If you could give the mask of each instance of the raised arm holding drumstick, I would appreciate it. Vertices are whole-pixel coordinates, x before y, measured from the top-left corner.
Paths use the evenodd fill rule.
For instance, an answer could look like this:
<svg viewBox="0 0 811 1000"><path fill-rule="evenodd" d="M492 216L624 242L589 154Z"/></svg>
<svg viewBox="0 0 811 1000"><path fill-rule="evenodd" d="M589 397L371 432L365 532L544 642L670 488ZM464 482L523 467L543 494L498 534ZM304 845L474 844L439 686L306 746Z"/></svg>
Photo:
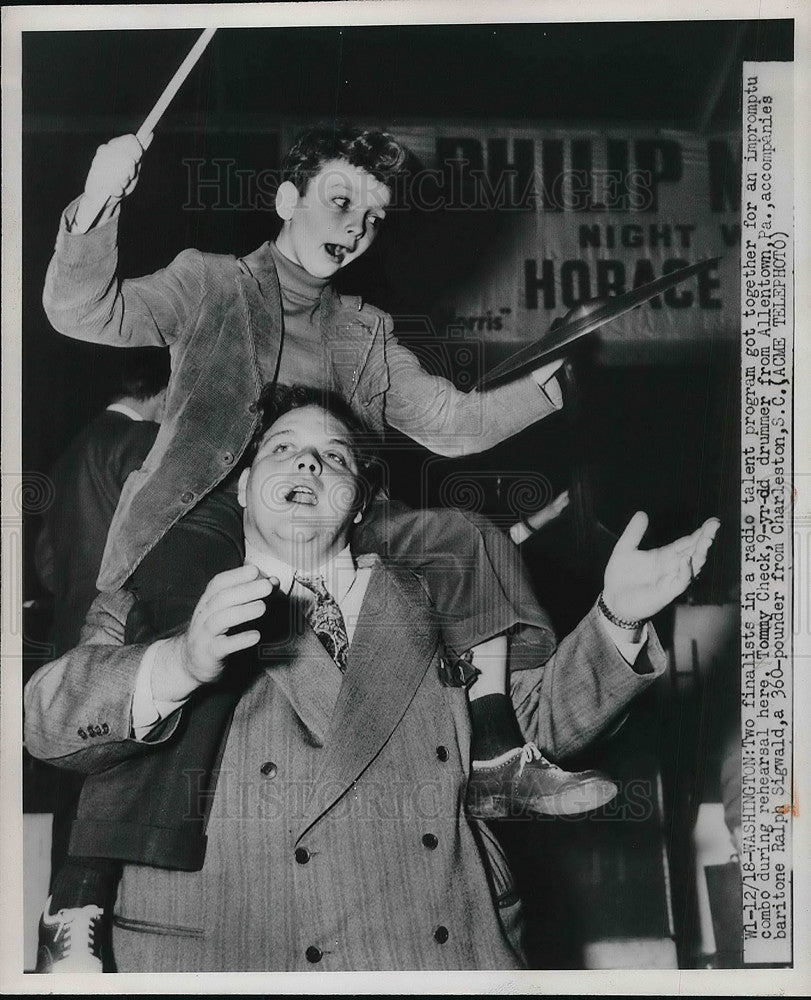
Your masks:
<svg viewBox="0 0 811 1000"><path fill-rule="evenodd" d="M120 137L99 148L91 168L71 228L74 233L85 233L92 227L109 221L117 211L123 198L130 194L137 183L141 157L152 141L155 128L172 100L214 36L216 28L207 28L202 33L165 88L155 105L134 136Z"/></svg>

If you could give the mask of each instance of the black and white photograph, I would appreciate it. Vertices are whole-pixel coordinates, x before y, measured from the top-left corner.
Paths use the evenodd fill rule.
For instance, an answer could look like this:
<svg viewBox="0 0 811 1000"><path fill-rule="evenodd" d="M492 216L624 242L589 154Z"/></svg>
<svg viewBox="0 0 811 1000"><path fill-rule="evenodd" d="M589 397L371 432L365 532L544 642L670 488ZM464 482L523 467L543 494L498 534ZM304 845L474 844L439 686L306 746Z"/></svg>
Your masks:
<svg viewBox="0 0 811 1000"><path fill-rule="evenodd" d="M213 992L616 992L807 993L807 924L801 668L810 653L811 477L796 412L808 413L800 367L805 194L799 196L807 19L793 3L619 5L358 2L3 8L3 64L2 862L5 884L0 982L21 992Z"/></svg>

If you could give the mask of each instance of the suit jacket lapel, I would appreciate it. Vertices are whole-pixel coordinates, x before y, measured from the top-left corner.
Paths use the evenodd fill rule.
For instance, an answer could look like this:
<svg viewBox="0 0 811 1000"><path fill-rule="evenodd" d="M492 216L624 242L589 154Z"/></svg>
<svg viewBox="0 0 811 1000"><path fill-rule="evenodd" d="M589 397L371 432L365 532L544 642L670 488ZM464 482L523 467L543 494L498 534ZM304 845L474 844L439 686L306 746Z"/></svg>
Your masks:
<svg viewBox="0 0 811 1000"><path fill-rule="evenodd" d="M281 296L278 277L268 244L264 244L255 251L237 261L239 269L239 287L246 300L246 320L260 377L260 386L274 377L281 345L281 335L283 326Z"/></svg>
<svg viewBox="0 0 811 1000"><path fill-rule="evenodd" d="M340 689L324 747L322 764L315 779L300 835L342 796L378 753L404 715L432 659L438 640L437 627L423 614L414 614L414 593L424 602L425 596L416 580L405 578L379 565L373 570L349 652L347 670Z"/></svg>
<svg viewBox="0 0 811 1000"><path fill-rule="evenodd" d="M322 340L336 383L350 404L357 389L361 375L371 352L375 339L371 330L357 318L358 314L343 306L339 297L328 285L322 293L321 306L321 326Z"/></svg>

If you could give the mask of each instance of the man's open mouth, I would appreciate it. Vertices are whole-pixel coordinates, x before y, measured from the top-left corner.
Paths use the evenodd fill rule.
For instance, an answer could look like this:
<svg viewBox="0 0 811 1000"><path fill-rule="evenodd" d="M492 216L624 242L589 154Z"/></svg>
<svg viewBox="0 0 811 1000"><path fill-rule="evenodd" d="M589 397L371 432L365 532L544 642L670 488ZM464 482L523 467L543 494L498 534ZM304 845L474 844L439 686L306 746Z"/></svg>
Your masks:
<svg viewBox="0 0 811 1000"><path fill-rule="evenodd" d="M325 243L324 245L327 253L335 262L340 264L347 255L351 253L350 248L340 244L332 243Z"/></svg>
<svg viewBox="0 0 811 1000"><path fill-rule="evenodd" d="M314 491L308 487L299 485L294 487L286 493L285 500L288 502L312 506L317 505L318 499Z"/></svg>

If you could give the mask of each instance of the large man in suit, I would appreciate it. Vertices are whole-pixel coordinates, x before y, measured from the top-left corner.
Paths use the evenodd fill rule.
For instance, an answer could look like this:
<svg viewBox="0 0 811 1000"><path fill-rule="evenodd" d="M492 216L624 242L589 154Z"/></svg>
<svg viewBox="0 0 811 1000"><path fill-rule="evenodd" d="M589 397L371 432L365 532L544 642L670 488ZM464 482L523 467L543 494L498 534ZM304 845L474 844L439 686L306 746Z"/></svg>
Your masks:
<svg viewBox="0 0 811 1000"><path fill-rule="evenodd" d="M134 597L125 592L101 596L92 609L83 646L38 672L26 689L26 740L36 756L91 773L94 787L80 824L85 851L128 858L115 909L114 946L119 971L180 971L521 968L520 907L504 857L488 830L463 812L471 737L464 688L442 686L443 646L426 590L416 575L384 566L375 555L354 560L348 545L353 524L362 517L361 462L350 417L309 402L269 418L252 464L239 481L244 514L246 564L214 577L182 632L151 642L123 645ZM523 732L556 757L575 752L621 715L628 701L664 671L664 653L640 622L681 591L703 562L716 527L710 524L665 550L638 552L645 519L638 516L623 536L607 570L604 609L631 630L636 651L622 654L604 610L592 610L545 665L513 674L511 694ZM117 808L116 824L102 802L114 787L116 798L140 798L137 809ZM506 642L489 645L490 655L506 657Z"/></svg>

